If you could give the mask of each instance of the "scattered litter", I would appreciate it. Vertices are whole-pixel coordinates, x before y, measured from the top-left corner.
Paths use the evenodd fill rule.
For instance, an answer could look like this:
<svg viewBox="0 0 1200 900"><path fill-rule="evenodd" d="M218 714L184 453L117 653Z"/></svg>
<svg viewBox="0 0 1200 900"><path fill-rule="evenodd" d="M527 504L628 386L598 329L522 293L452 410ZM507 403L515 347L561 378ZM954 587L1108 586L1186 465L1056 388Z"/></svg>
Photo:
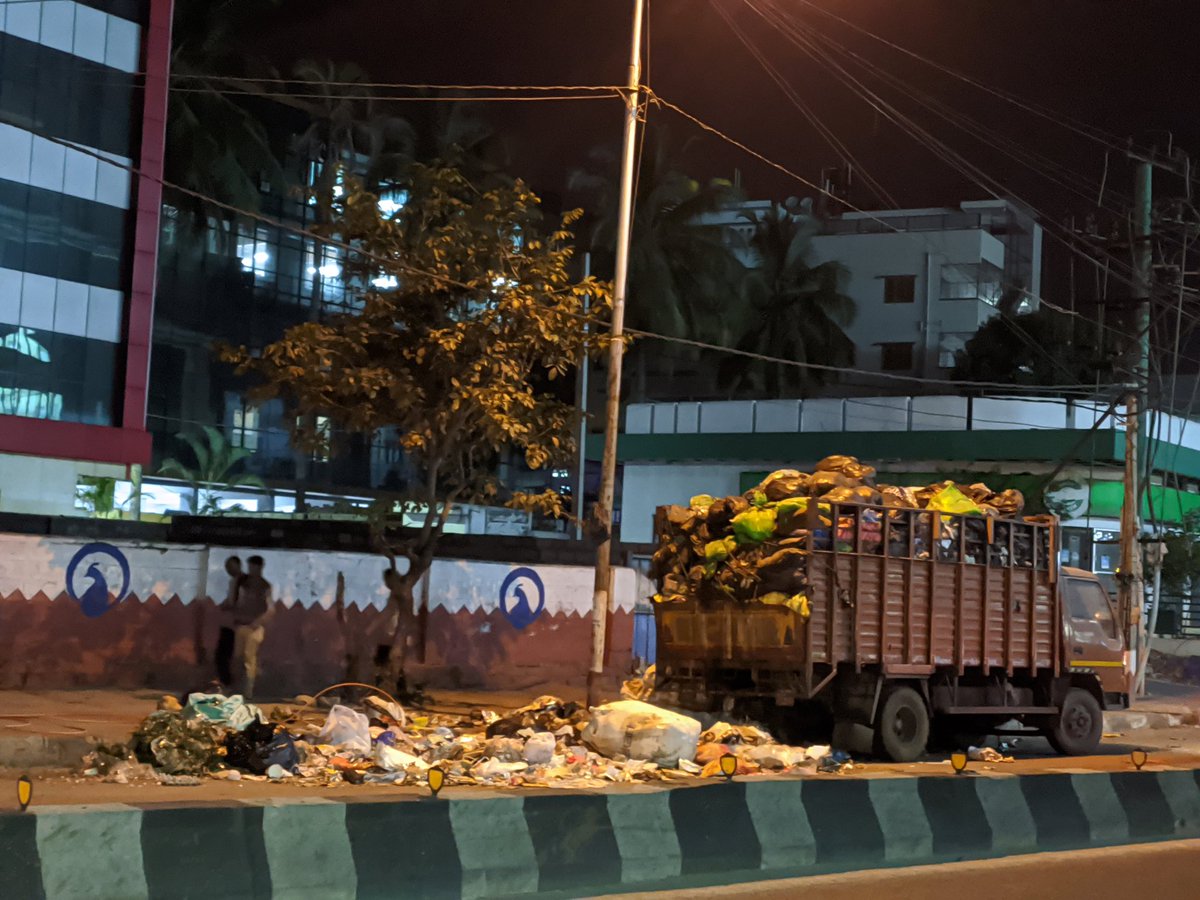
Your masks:
<svg viewBox="0 0 1200 900"><path fill-rule="evenodd" d="M80 773L114 783L181 786L200 785L208 778L234 782L292 783L307 786L424 784L428 768L437 764L449 785L599 789L615 784L720 777L722 756L736 757L735 774L845 772L853 767L848 757L825 746L795 747L778 744L767 730L751 723L717 722L704 731L697 718L641 700L627 699L589 708L548 694L512 711L478 709L459 713L413 712L388 697L352 701L344 694L326 710L319 705L323 693L264 710L246 703L242 697L195 693L176 709L166 702L142 722L127 745L98 745L84 757ZM629 685L626 692L646 696L653 669L642 674L640 689Z"/></svg>
<svg viewBox="0 0 1200 900"><path fill-rule="evenodd" d="M996 749L988 747L976 747L972 746L968 748L968 758L972 761L994 763L1011 763L1015 761L1012 756L1006 756Z"/></svg>
<svg viewBox="0 0 1200 900"><path fill-rule="evenodd" d="M652 664L639 676L634 677L624 682L620 691L622 699L630 700L647 701L653 694L656 684L656 666Z"/></svg>

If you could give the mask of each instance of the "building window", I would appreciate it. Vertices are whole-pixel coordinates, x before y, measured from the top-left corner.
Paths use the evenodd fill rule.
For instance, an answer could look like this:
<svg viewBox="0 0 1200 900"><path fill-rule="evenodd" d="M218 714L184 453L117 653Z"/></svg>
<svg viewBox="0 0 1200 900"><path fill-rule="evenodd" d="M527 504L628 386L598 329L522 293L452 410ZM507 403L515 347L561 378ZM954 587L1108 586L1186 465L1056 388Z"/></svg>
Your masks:
<svg viewBox="0 0 1200 900"><path fill-rule="evenodd" d="M913 354L914 344L909 342L901 343L884 343L880 345L881 351L881 368L885 371L911 371L913 367Z"/></svg>
<svg viewBox="0 0 1200 900"><path fill-rule="evenodd" d="M233 446L243 448L252 452L258 450L259 440L260 416L259 408L248 405L233 410L233 427L232 442Z"/></svg>
<svg viewBox="0 0 1200 900"><path fill-rule="evenodd" d="M1002 290L1002 271L996 266L986 261L975 264L945 264L941 266L941 291L940 296L942 300L976 300L995 307L999 302Z"/></svg>
<svg viewBox="0 0 1200 900"><path fill-rule="evenodd" d="M884 303L913 303L915 298L915 289L916 275L894 275L883 277L884 285Z"/></svg>

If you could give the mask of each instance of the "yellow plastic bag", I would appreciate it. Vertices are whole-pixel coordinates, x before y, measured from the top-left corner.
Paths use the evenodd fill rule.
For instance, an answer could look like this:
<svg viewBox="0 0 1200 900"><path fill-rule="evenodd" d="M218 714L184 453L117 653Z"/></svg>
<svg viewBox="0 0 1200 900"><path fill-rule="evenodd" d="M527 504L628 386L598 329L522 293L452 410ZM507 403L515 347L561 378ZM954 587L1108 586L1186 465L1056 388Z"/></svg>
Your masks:
<svg viewBox="0 0 1200 900"><path fill-rule="evenodd" d="M776 525L776 510L772 508L761 508L753 507L732 518L732 523L735 536L739 545L756 545L762 543L773 535Z"/></svg>
<svg viewBox="0 0 1200 900"><path fill-rule="evenodd" d="M694 496L690 500L689 505L692 509L701 510L707 510L715 501L711 495L703 494Z"/></svg>
<svg viewBox="0 0 1200 900"><path fill-rule="evenodd" d="M781 592L770 592L758 598L759 602L768 605L780 605L785 606L805 618L809 618L811 611L807 596L803 594L789 596Z"/></svg>
<svg viewBox="0 0 1200 900"><path fill-rule="evenodd" d="M948 484L940 489L929 498L927 509L947 513L967 515L983 515L983 510L956 486L952 484Z"/></svg>

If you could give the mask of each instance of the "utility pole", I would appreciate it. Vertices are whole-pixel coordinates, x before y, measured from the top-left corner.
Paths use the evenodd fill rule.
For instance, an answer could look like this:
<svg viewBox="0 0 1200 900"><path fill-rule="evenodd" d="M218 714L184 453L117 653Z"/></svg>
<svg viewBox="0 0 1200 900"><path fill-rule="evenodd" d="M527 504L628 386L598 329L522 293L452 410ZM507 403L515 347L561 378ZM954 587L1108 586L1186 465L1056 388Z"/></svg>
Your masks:
<svg viewBox="0 0 1200 900"><path fill-rule="evenodd" d="M1152 162L1145 160L1138 162L1135 178L1132 243L1133 249L1134 308L1131 334L1136 342L1129 348L1130 386L1127 394L1125 423L1126 435L1124 491L1121 521L1121 607L1127 611L1131 630L1131 646L1137 649L1137 674L1143 671L1148 651L1143 622L1143 609L1145 600L1141 544L1139 438L1144 411L1141 394L1147 382L1149 370L1149 311L1152 271L1151 217L1152 199ZM1136 691L1138 678L1134 678L1131 692Z"/></svg>
<svg viewBox="0 0 1200 900"><path fill-rule="evenodd" d="M645 0L634 0L633 24L625 106L624 131L612 311L611 340L608 365L604 447L599 498L595 510L596 525L600 540L596 559L592 617L592 657L587 680L587 702L590 707L597 701L598 682L603 673L608 615L611 604L612 570L611 564L621 377L623 354L623 322L627 285L633 208L636 138L640 102L641 48Z"/></svg>

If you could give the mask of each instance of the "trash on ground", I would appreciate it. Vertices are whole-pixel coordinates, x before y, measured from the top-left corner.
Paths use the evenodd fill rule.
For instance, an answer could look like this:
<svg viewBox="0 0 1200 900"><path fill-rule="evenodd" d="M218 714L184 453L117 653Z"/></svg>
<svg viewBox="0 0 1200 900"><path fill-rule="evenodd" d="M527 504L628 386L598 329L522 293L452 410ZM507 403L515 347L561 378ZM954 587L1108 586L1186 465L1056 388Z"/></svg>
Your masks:
<svg viewBox="0 0 1200 900"><path fill-rule="evenodd" d="M190 694L185 704L162 702L137 728L127 745L98 745L82 759L82 774L120 784L194 786L211 777L232 783L257 782L320 786L344 784L425 785L429 768L438 765L450 786L530 787L595 789L624 783L722 777L721 757L736 756L735 774L846 772L852 768L849 757L826 746L796 747L779 744L767 730L754 724L718 722L706 730L690 716L637 699L625 699L591 708L547 694L511 712L478 709L461 713L412 712L390 699L371 697L359 702L342 699L325 712L310 696L264 711L236 695ZM640 688L627 684L625 693L646 696L653 681L653 668L641 676Z"/></svg>
<svg viewBox="0 0 1200 900"><path fill-rule="evenodd" d="M612 757L643 759L665 766L675 766L680 759L695 759L702 725L698 720L641 701L625 700L602 705L592 710L592 717L582 733L584 743L597 752Z"/></svg>
<svg viewBox="0 0 1200 900"><path fill-rule="evenodd" d="M968 758L972 761L994 763L1011 763L1015 761L1013 756L1006 756L996 749L988 747L978 747L972 746L968 748Z"/></svg>

